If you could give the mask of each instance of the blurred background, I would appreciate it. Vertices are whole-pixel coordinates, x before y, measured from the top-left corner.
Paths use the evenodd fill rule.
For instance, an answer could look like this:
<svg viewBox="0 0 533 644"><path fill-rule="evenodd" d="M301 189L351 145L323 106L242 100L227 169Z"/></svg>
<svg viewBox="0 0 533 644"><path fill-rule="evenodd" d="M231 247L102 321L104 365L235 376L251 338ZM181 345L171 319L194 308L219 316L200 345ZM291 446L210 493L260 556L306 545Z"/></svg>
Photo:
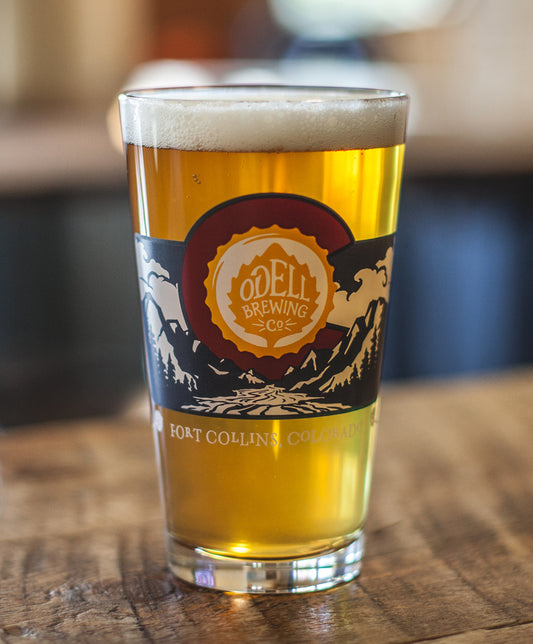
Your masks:
<svg viewBox="0 0 533 644"><path fill-rule="evenodd" d="M524 0L197 0L0 0L0 425L11 426L38 421L113 412L126 405L143 385L141 334L125 168L118 138L116 95L125 86L250 82L379 87L407 90L412 97L405 179L401 201L385 364L385 379L457 377L512 368L532 362L533 123L531 71L533 60L533 1Z"/></svg>

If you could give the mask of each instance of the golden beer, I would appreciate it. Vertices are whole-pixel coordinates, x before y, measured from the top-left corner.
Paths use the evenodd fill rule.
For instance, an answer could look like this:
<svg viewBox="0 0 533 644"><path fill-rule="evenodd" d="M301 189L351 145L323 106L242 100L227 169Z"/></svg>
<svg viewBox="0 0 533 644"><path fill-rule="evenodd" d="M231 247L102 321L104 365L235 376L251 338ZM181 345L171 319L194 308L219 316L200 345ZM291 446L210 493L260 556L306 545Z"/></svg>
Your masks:
<svg viewBox="0 0 533 644"><path fill-rule="evenodd" d="M343 582L358 574L363 524L366 518L378 401L377 389L404 149L406 96L389 92L271 88L236 88L138 92L120 98L140 277L155 436L163 491L171 569L179 576L200 585L239 591L272 592L311 590Z"/></svg>

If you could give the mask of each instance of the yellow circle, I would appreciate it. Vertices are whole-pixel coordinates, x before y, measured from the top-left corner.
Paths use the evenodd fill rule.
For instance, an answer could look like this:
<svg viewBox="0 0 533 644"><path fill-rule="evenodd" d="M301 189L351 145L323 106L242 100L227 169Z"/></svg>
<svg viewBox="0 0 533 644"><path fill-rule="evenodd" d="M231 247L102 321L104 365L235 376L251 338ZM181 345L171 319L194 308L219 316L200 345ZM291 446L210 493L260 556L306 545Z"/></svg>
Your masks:
<svg viewBox="0 0 533 644"><path fill-rule="evenodd" d="M314 237L301 233L297 228L287 229L274 225L264 229L253 227L244 234L235 234L228 243L218 247L216 255L208 265L208 276L204 283L207 291L206 303L211 312L212 321L221 331L225 339L230 341L241 351L251 352L257 357L271 356L278 357L288 353L296 353L305 345L313 342L319 330L323 328L333 307L333 296L336 289L333 280L333 268L327 260L328 251L320 247Z"/></svg>

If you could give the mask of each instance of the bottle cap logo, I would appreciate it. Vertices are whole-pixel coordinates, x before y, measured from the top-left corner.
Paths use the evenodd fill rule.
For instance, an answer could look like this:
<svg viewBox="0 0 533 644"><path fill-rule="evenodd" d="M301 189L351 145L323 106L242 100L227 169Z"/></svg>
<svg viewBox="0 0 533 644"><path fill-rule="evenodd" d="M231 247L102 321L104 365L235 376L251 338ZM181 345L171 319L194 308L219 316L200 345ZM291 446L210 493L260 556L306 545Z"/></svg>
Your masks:
<svg viewBox="0 0 533 644"><path fill-rule="evenodd" d="M195 359L209 349L222 361L219 371L233 373L234 368L275 381L279 381L288 370L298 368L311 348L319 351L332 348L339 339L340 330L330 322L338 279L335 257L355 242L347 224L334 212L321 203L301 196L277 193L262 193L241 196L218 205L206 213L191 230L184 244L179 287L183 305L183 317L190 331L187 342L191 342ZM206 371L206 378L213 378L214 370Z"/></svg>
<svg viewBox="0 0 533 644"><path fill-rule="evenodd" d="M318 331L325 326L327 318L333 307L334 284L333 269L327 260L327 251L319 246L314 237L301 233L297 228L287 229L274 225L263 229L253 227L244 234L234 234L228 243L218 247L216 255L208 265L208 276L204 283L207 292L206 303L211 313L212 321L221 331L225 339L231 341L239 351L247 351L259 358L266 356L279 357L285 354L298 352L305 344L313 342Z"/></svg>

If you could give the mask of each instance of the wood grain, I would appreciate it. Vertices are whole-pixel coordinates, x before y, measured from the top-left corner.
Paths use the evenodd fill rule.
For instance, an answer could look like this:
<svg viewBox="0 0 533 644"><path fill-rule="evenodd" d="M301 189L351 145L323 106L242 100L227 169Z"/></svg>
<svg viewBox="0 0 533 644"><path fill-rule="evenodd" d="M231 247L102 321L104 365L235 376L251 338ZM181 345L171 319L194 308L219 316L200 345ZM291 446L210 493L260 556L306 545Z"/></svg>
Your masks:
<svg viewBox="0 0 533 644"><path fill-rule="evenodd" d="M5 432L0 438L0 459L3 480L0 531L0 642L83 642L330 642L401 643L429 641L448 644L533 642L533 371L527 370L490 378L446 383L421 383L385 388L363 572L358 582L312 596L240 596L193 588L175 580L167 570L151 436L144 408L113 418L33 426Z"/></svg>

